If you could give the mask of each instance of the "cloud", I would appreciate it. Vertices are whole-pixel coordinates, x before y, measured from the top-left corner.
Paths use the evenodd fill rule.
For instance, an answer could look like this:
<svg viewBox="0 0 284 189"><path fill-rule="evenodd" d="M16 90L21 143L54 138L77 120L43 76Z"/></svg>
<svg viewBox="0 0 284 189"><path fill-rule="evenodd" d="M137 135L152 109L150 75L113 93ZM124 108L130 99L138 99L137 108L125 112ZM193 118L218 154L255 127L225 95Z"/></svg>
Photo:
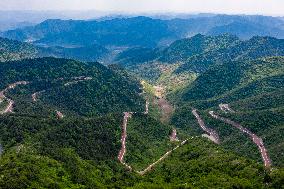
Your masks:
<svg viewBox="0 0 284 189"><path fill-rule="evenodd" d="M251 14L284 15L284 1L280 0L0 0L0 9L5 10L89 10L112 11L129 12L133 13L138 12L185 12L189 13L196 12L220 13Z"/></svg>

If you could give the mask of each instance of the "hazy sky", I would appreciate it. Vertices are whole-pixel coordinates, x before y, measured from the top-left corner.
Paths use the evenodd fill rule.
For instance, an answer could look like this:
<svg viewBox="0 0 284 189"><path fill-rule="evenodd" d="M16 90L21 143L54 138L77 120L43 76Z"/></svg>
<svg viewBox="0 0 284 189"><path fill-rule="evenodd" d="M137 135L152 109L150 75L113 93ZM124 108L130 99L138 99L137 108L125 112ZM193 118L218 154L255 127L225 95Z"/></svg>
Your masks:
<svg viewBox="0 0 284 189"><path fill-rule="evenodd" d="M284 0L0 0L0 9L3 10L89 10L112 11L137 13L138 12L178 12L195 13L199 12L214 13L222 13L245 14L253 14L276 15L280 15L284 16Z"/></svg>

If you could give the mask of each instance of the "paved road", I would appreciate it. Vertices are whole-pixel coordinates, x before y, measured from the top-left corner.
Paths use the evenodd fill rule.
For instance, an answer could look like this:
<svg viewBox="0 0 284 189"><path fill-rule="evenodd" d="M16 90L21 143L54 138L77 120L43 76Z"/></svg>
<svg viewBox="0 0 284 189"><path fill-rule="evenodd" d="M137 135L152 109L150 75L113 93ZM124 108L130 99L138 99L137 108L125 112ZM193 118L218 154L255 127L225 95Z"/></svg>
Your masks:
<svg viewBox="0 0 284 189"><path fill-rule="evenodd" d="M8 102L8 104L6 108L2 111L0 111L0 114L5 114L11 112L13 112L13 108L14 102L13 100L8 98L5 95L5 91L6 93L9 89L13 89L19 85L26 85L30 82L24 81L21 81L13 83L9 85L8 86L8 87L1 91L0 92L0 98L4 100L5 98Z"/></svg>
<svg viewBox="0 0 284 189"><path fill-rule="evenodd" d="M262 138L259 137L247 129L240 125L240 124L230 120L230 119L225 118L218 115L213 112L215 111L210 111L209 114L214 118L220 120L237 128L243 132L244 133L248 135L258 147L262 157L264 164L265 167L271 167L271 161L268 154L263 142Z"/></svg>
<svg viewBox="0 0 284 189"><path fill-rule="evenodd" d="M118 159L122 164L124 161L124 156L126 152L126 144L127 130L127 126L128 120L131 116L131 113L129 112L124 112L124 116L123 121L122 128L121 141L122 145L118 155Z"/></svg>
<svg viewBox="0 0 284 189"><path fill-rule="evenodd" d="M162 161L169 156L172 152L176 150L180 147L184 145L189 139L185 139L187 140L184 140L181 144L177 146L173 149L167 152L161 157L158 160L151 164L143 170L141 171L136 171L138 174L143 175L148 172L152 170L155 165L156 165Z"/></svg>
<svg viewBox="0 0 284 189"><path fill-rule="evenodd" d="M179 141L177 137L177 130L175 129L173 129L171 134L170 137L170 141Z"/></svg>
<svg viewBox="0 0 284 189"><path fill-rule="evenodd" d="M211 137L208 138L210 139L212 138L213 140L212 141L218 144L220 143L219 137L218 133L214 130L210 128L207 128L204 122L200 116L197 112L197 109L193 109L192 112L192 113L196 118L198 122L198 123L203 130L211 136Z"/></svg>
<svg viewBox="0 0 284 189"><path fill-rule="evenodd" d="M230 104L219 104L219 108L225 113L235 113L235 111L230 108L229 105Z"/></svg>
<svg viewBox="0 0 284 189"><path fill-rule="evenodd" d="M32 94L32 98L35 103L37 100L38 95L40 95L40 94L45 92L45 90L41 90L43 91L36 92Z"/></svg>

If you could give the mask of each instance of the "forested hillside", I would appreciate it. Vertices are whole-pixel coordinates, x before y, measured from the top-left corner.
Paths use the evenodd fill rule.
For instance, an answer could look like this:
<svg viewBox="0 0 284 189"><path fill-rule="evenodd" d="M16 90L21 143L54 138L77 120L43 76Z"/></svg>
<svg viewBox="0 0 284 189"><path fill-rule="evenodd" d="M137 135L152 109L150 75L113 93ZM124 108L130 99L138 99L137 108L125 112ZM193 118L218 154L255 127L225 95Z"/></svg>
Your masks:
<svg viewBox="0 0 284 189"><path fill-rule="evenodd" d="M284 56L284 40L268 37L254 37L248 40L243 41L234 36L225 34L227 35L214 36L197 35L191 38L179 40L173 43L167 48L163 50L155 49L144 51L140 51L140 53L137 57L136 53L128 53L136 50L129 49L117 56L116 62L135 74L139 77L144 79L155 85L162 85L166 87L168 92L177 91L185 87L193 81L196 77L198 75L208 70L211 66L228 63L229 65L231 61L242 61L251 60L263 57L276 56ZM134 64L132 60L137 60ZM174 97L177 94L173 94Z"/></svg>
<svg viewBox="0 0 284 189"><path fill-rule="evenodd" d="M29 83L24 86L19 86L12 90L9 90L7 96L15 100L15 110L20 113L29 114L33 113L38 114L40 110L45 111L44 109L58 110L66 113L92 116L109 113L109 112L138 111L144 109L144 100L139 94L141 91L139 82L129 78L127 75L120 75L98 63L90 63L88 64L72 60L51 58L41 58L37 59L28 59L20 61L3 63L0 66L1 88L4 89L10 84L20 81L25 81Z"/></svg>
<svg viewBox="0 0 284 189"><path fill-rule="evenodd" d="M38 52L36 48L34 46L27 43L23 43L16 41L15 41L0 37L0 62L9 61L18 60L26 58L31 58L36 57Z"/></svg>
<svg viewBox="0 0 284 189"><path fill-rule="evenodd" d="M82 61L89 62L93 62L101 59L109 53L107 49L99 45L94 44L94 45L84 47L68 48L58 46L52 47L38 47L28 43L24 43L19 41L11 40L4 38L0 38L0 62L19 60L28 58L49 57L67 58Z"/></svg>
<svg viewBox="0 0 284 189"><path fill-rule="evenodd" d="M98 20L47 20L37 25L4 32L2 35L11 39L0 38L0 189L53 188L91 189L96 188L269 188L283 188L284 178L284 108L284 38L284 22L279 17L212 15L210 16L195 16L184 19L160 19L141 16L131 17L106 18ZM105 65L99 63L100 59Z"/></svg>
<svg viewBox="0 0 284 189"><path fill-rule="evenodd" d="M89 46L95 43L104 46L131 46L154 47L167 45L175 40L196 35L200 33L205 35L216 34L223 34L228 33L245 39L249 39L253 36L270 36L280 38L284 38L284 21L276 17L260 16L217 15L210 17L200 17L185 19L175 18L177 19L164 20L146 17L142 16L126 18L120 18L82 21L84 20L61 20L57 19L51 20L47 20L35 26L12 30L6 32L1 36L22 41L29 41L38 44L43 44L51 46ZM238 27L240 25L245 27Z"/></svg>
<svg viewBox="0 0 284 189"><path fill-rule="evenodd" d="M272 158L272 162L276 165L283 166L283 155L280 150L283 146L283 105L283 97L284 71L283 69L284 61L283 57L272 57L250 61L244 61L227 63L213 67L201 75L181 93L179 101L180 107L176 112L172 121L181 127L191 132L200 132L193 128L187 127L188 123L193 123L195 119L190 113L192 108L199 108L209 125L216 128L220 134L224 146L229 149L233 149L241 154L245 154L249 157L259 158L259 155L248 152L253 150L251 145L247 144L243 146L240 145L242 140L247 140L238 133L222 123L212 119L208 114L209 110L218 110L219 104L229 104L233 111L229 115L219 110L218 112L231 119L237 121L253 132L263 137Z"/></svg>
<svg viewBox="0 0 284 189"><path fill-rule="evenodd" d="M174 153L147 175L143 176L128 171L114 160L118 152L119 140L119 127L117 127L121 120L119 115L114 115L103 118L91 119L78 119L50 120L15 116L1 117L1 139L4 143L5 149L9 149L1 156L0 167L1 174L0 183L1 188L25 188L28 186L35 187L58 188L125 188L129 187L138 188L143 188L156 187L161 188L189 187L233 187L274 188L281 185L281 174L283 174L283 170L276 169L269 173L264 170L262 166L255 163L254 161L243 158L227 152L205 140L200 138L192 139L181 148L177 149ZM137 132L130 135L138 136L144 133Z"/></svg>

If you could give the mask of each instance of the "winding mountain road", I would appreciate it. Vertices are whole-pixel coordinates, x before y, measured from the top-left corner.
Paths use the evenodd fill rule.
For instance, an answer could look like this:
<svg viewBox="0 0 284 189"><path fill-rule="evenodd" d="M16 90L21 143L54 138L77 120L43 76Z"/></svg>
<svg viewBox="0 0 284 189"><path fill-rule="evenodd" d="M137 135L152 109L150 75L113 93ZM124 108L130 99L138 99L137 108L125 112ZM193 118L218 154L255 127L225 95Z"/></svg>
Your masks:
<svg viewBox="0 0 284 189"><path fill-rule="evenodd" d="M124 160L124 157L126 153L126 146L127 130L127 126L129 118L131 118L133 114L133 112L124 112L123 122L121 128L122 126L121 141L121 148L119 152L117 157L120 163L124 165L127 169L131 171L133 170L131 166L127 164ZM141 171L134 171L140 175L143 175L151 170L157 164L163 160L170 154L177 149L185 144L189 139L186 139L179 145L177 146L173 149L167 152L155 162L151 164L145 169ZM172 135L170 137L171 141L178 141L177 137L177 133L176 129L173 129ZM149 103L147 100L146 102L144 114L148 114L148 109ZM190 139L193 138L195 137L191 137Z"/></svg>
<svg viewBox="0 0 284 189"><path fill-rule="evenodd" d="M230 119L222 117L214 113L214 111L210 111L209 114L214 118L223 121L223 122L233 126L238 129L242 131L243 133L247 134L258 147L262 157L263 163L264 161L264 166L268 168L271 167L271 161L268 154L263 142L262 138L259 137L247 129L240 125L240 124L230 120Z"/></svg>
<svg viewBox="0 0 284 189"><path fill-rule="evenodd" d="M235 113L235 111L230 108L229 105L230 104L219 104L219 106L220 110L221 110L225 113Z"/></svg>
<svg viewBox="0 0 284 189"><path fill-rule="evenodd" d="M196 118L200 127L207 133L211 136L207 137L214 142L214 143L219 144L220 142L218 133L214 130L210 128L207 128L204 122L200 116L197 112L197 109L193 109L192 112L192 113Z"/></svg>
<svg viewBox="0 0 284 189"><path fill-rule="evenodd" d="M37 98L39 94L40 96L40 94L45 92L45 90L41 90L43 91L36 92L32 94L32 100L35 102L39 99Z"/></svg>
<svg viewBox="0 0 284 189"><path fill-rule="evenodd" d="M0 92L0 99L3 101L5 98L8 102L8 103L7 107L4 110L0 111L1 116L2 115L8 113L12 113L13 111L14 101L11 99L10 99L5 96L5 92L9 91L8 90L16 88L19 85L26 85L30 82L24 81L19 81L8 85L8 87L1 91Z"/></svg>

